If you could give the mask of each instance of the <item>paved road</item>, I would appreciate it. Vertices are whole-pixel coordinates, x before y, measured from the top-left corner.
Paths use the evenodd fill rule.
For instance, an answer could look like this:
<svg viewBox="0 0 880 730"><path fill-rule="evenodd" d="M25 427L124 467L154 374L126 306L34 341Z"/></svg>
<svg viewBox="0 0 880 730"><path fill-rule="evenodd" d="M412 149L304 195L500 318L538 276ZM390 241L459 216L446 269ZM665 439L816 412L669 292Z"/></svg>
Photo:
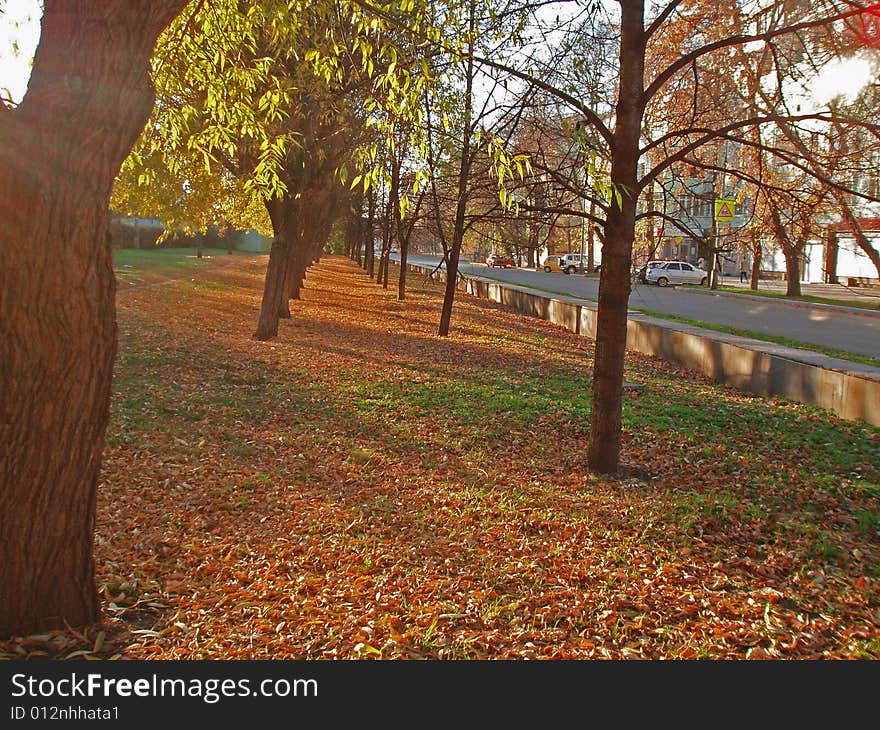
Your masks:
<svg viewBox="0 0 880 730"><path fill-rule="evenodd" d="M771 299L728 293L713 292L695 287L677 287L663 288L638 284L631 293L629 305L632 310L647 310L763 334L773 335L868 356L880 357L880 312L865 310L853 312L827 306L780 302ZM485 264L462 261L462 273L482 276L515 284L562 293L593 301L597 299L599 278L521 269L489 269ZM438 258L422 256L409 256L411 264L436 265Z"/></svg>

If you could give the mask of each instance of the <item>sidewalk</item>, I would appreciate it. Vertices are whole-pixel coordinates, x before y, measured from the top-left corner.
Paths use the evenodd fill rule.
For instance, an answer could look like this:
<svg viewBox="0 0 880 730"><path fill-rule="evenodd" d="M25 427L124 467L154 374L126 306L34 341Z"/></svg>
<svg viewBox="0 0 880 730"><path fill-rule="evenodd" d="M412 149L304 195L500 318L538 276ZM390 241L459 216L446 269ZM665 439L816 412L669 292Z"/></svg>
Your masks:
<svg viewBox="0 0 880 730"><path fill-rule="evenodd" d="M803 295L808 296L826 297L832 299L868 302L880 306L880 286L870 287L849 287L841 283L836 284L808 283L801 282L801 291ZM758 291L785 294L787 286L785 281L766 279L761 279L758 285ZM747 288L749 283L741 284L738 276L723 276L722 285L743 288Z"/></svg>
<svg viewBox="0 0 880 730"><path fill-rule="evenodd" d="M709 289L702 287L681 287L680 290L698 294L740 298L762 301L771 300L777 304L798 308L816 308L843 312L856 315L871 317L880 317L880 288L853 288L840 284L815 284L801 283L801 295L872 305L876 309L867 309L862 306L847 306L840 304L795 300L782 297L762 297L760 292L784 295L786 291L785 281L769 280L760 280L758 293L736 292ZM725 275L720 281L723 286L746 288L748 284L740 284L738 277Z"/></svg>

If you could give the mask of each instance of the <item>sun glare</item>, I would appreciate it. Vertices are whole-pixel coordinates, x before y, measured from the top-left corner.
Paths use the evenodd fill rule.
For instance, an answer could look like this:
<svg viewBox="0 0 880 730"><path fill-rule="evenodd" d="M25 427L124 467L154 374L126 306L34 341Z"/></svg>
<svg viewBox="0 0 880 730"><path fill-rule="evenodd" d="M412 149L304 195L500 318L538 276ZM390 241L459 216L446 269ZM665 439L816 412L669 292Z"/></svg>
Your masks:
<svg viewBox="0 0 880 730"><path fill-rule="evenodd" d="M853 101L867 84L878 75L878 66L876 55L868 52L862 52L853 56L828 63L822 70L815 80L811 89L813 98L818 104L823 106L836 99L848 102Z"/></svg>

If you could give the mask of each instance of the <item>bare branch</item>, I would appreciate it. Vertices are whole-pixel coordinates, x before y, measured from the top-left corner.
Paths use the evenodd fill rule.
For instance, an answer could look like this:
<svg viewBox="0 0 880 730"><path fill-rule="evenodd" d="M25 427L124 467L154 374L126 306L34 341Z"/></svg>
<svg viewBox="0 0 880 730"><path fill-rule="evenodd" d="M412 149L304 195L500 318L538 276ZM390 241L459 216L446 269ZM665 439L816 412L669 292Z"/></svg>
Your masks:
<svg viewBox="0 0 880 730"><path fill-rule="evenodd" d="M865 12L866 8L852 2L851 7L855 5L856 9L836 14L810 21L806 21L760 33L748 35L744 34L727 37L712 43L707 44L681 57L658 74L653 81L645 90L643 96L643 106L655 96L664 85L680 71L701 57L721 49L737 46L741 46L752 42L769 41L778 37L829 25L836 21L853 17Z"/></svg>
<svg viewBox="0 0 880 730"><path fill-rule="evenodd" d="M671 0L669 3L653 21L645 32L645 42L648 42L654 34L661 26L672 14L677 8L681 4L682 0Z"/></svg>

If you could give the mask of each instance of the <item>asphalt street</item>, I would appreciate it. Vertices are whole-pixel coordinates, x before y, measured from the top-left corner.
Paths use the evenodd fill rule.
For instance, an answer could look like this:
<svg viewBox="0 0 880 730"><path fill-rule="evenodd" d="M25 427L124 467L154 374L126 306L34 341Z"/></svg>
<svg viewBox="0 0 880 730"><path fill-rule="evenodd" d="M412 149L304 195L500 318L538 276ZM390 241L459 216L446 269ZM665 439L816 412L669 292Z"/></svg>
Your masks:
<svg viewBox="0 0 880 730"><path fill-rule="evenodd" d="M880 312L867 310L848 311L843 308L787 302L739 294L714 292L694 286L661 287L640 284L634 287L629 302L630 309L661 313L767 335L773 335L862 355L880 357ZM598 294L598 277L519 269L488 268L485 264L462 261L460 267L463 274L479 276L541 290L560 293L595 302ZM436 266L438 258L411 254L409 263Z"/></svg>

